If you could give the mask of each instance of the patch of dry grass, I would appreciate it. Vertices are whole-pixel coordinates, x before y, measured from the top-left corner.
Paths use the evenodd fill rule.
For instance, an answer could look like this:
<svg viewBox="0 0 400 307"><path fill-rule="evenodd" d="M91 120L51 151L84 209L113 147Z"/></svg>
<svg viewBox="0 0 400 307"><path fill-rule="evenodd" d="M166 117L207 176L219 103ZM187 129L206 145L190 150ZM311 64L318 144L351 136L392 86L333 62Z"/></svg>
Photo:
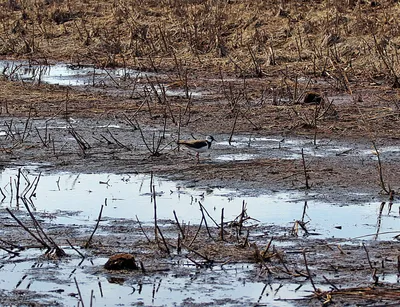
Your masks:
<svg viewBox="0 0 400 307"><path fill-rule="evenodd" d="M128 65L154 69L178 69L182 66L217 72L219 68L242 75L262 76L277 66L283 68L288 67L306 74L338 74L341 79L344 71L348 78L360 76L372 77L386 72L395 79L398 63L397 46L400 40L400 28L395 17L400 11L399 5L393 1L381 1L376 5L368 1L244 1L193 1L175 0L151 1L123 0L111 2L105 1L39 1L26 0L3 3L0 15L1 25L0 37L1 43L0 54L5 56L43 58L80 62L88 62L103 66Z"/></svg>

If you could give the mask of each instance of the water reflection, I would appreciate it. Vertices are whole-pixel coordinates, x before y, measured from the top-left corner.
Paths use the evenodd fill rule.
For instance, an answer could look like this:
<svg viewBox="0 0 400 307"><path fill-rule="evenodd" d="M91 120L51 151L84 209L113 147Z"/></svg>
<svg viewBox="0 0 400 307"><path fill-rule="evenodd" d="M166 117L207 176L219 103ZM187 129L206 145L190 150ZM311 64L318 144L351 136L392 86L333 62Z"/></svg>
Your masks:
<svg viewBox="0 0 400 307"><path fill-rule="evenodd" d="M26 195L28 204L35 210L53 215L53 224L82 224L96 220L101 206L104 205L103 218L133 219L137 216L144 224L151 225L154 217L151 186L154 186L157 199L157 215L160 220L174 220L174 210L178 217L186 223L199 224L202 217L200 203L214 220L220 220L221 210L224 209L225 220L232 221L239 215L244 201L247 207L247 215L265 225L277 225L291 228L297 221L303 221L306 213L308 231L323 237L349 238L378 233L377 239L390 238L390 234L382 237L381 233L398 230L398 211L393 209L383 213L380 201L362 202L349 204L331 203L322 200L317 194L292 191L271 192L267 194L255 195L250 192L245 194L227 189L220 188L206 189L188 188L179 183L143 174L108 174L40 173L34 168L22 169L20 177L18 168L6 168L0 172L0 187L3 194L2 207L24 210L21 201L16 201L16 184L20 181L19 195ZM307 209L305 213L304 201L307 201ZM59 212L72 212L66 215Z"/></svg>
<svg viewBox="0 0 400 307"><path fill-rule="evenodd" d="M159 95L187 97L198 97L206 93L190 89L170 88L168 85L158 81L152 81L152 77L160 76L159 74L148 72L144 72L128 68L97 68L92 65L72 65L63 63L49 64L41 64L25 61L16 61L2 60L0 63L0 74L11 80L38 83L56 84L62 86L80 86L106 90L113 89L116 93L131 96L135 90L144 90L147 94L155 91Z"/></svg>

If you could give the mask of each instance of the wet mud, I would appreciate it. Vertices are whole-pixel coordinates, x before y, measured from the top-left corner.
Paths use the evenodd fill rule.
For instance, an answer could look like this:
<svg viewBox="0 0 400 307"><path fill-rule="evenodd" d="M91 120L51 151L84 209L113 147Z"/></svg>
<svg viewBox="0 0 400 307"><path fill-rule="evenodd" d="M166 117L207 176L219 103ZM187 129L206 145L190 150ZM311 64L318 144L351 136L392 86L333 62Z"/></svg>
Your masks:
<svg viewBox="0 0 400 307"><path fill-rule="evenodd" d="M141 99L146 84L131 97L127 94L132 88L112 87L103 82L101 87L74 86L67 89L58 85L27 83L18 81L2 80L3 89L0 138L2 175L1 188L5 193L0 212L2 248L1 270L11 275L1 279L0 303L5 304L51 306L95 302L99 305L113 304L145 306L208 306L224 304L228 306L320 306L325 303L334 306L361 304L368 306L395 305L399 303L399 255L397 222L399 217L398 189L399 149L398 120L396 111L378 106L373 98L378 89L371 87L366 89L361 115L358 106L349 104L344 93L330 93L338 116L326 116L311 129L307 117L316 112L316 106L274 104L256 99L233 106L215 79L198 81L198 92L208 91L189 100L179 94L161 102L153 92L153 101L145 105ZM104 200L105 213L95 229L102 200L89 213L80 208L54 210L42 205L47 201L38 199L45 191L32 195L16 190L19 180L32 191L33 177L62 176L66 173L78 175L118 174L120 182L127 182L137 174L153 175L191 190L186 194L196 204L182 219L183 211L177 210L178 222L171 213L158 219L159 233L156 241L154 222L151 213L142 220L138 209L128 217L109 213L106 201L119 210L116 198L130 199L120 191L115 193L115 199ZM263 205L251 208L253 199L271 196L278 192L299 204L299 216L287 218L284 224L274 216L269 218L262 215ZM212 134L216 140L210 151L200 154L200 163L196 162L195 154L177 146L177 138L198 138ZM129 201L136 202L141 196L148 199L146 206L162 205L164 199L177 195L178 187L155 187L155 195L147 180L144 189ZM103 266L109 257L120 252L133 254L139 264L140 270L116 272L105 270ZM12 211L23 225L38 232L35 218L47 234L68 256L55 257L10 215L6 208ZM220 199L210 197L222 189L227 189L225 199L247 200L247 208L240 206L221 223ZM116 183L105 176L86 188L88 196ZM249 80L249 93L257 97L263 87L258 79ZM337 218L341 211L354 215L353 227L346 228L345 218ZM291 211L278 200L274 200L268 211ZM324 219L313 218L313 208L328 208ZM69 197L81 207L80 195L71 184ZM201 209L203 202L211 213L214 206L214 222ZM364 219L362 212L352 208L367 210L375 222ZM31 218L25 205L38 207ZM18 168L31 180L29 184L18 175ZM159 78L168 85L168 75ZM188 222L191 215L196 217L196 221ZM191 111L183 112L188 104ZM242 81L233 79L232 85ZM46 190L57 189L57 184ZM76 182L85 180L76 176ZM122 293L117 297L110 292Z"/></svg>

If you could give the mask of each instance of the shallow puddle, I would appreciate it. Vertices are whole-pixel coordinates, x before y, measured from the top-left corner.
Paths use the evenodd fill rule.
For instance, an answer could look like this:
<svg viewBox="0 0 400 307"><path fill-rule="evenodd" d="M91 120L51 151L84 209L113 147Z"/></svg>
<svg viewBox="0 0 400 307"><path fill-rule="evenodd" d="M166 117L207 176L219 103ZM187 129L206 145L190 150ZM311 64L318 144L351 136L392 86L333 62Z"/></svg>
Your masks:
<svg viewBox="0 0 400 307"><path fill-rule="evenodd" d="M142 223L151 225L154 217L153 200L150 184L156 191L157 214L159 220L174 220L173 210L181 221L192 224L199 224L201 219L199 203L203 205L212 217L219 222L222 208L227 221L234 220L240 213L244 201L246 203L248 215L265 225L276 225L290 227L297 220L301 220L304 212L310 230L320 237L351 238L365 235L398 230L398 203L389 208L387 204L381 211L381 202L378 198L370 202L336 203L329 203L323 200L323 196L308 192L293 191L273 192L260 195L258 191L239 192L221 188L203 189L189 188L175 182L147 175L118 174L84 174L59 173L55 174L42 174L35 192L35 196L31 198L35 210L51 214L53 224L78 224L95 223L102 205L104 206L102 215L104 219L133 219L137 216ZM2 171L0 177L1 187L6 197L1 203L1 207L16 208L15 191L10 189L10 181L17 182L18 169L9 168ZM21 189L23 192L28 185L26 178L32 182L40 175L36 169L26 168L21 171L25 174L21 178ZM59 212L75 213L66 215ZM390 235L383 238L390 238Z"/></svg>
<svg viewBox="0 0 400 307"><path fill-rule="evenodd" d="M287 285L269 282L267 277L260 276L256 282L253 277L257 269L252 265L241 264L216 266L212 269L198 270L191 267L183 268L178 275L170 272L147 275L139 273L125 274L114 274L102 272L102 265L108 260L104 258L82 259L67 259L59 261L42 260L41 258L17 262L10 258L7 262L3 257L1 271L0 288L7 291L20 290L28 290L50 295L44 300L40 298L41 303L61 302L66 306L76 306L78 298L77 284L85 305L96 306L150 306L184 306L188 304L208 304L230 306L249 306L255 303L262 304L271 304L278 307L285 307L292 306L289 300L308 295L312 292L311 285L299 283ZM31 248L28 252L23 253L20 257L34 258L35 252ZM66 248L67 253L74 253Z"/></svg>
<svg viewBox="0 0 400 307"><path fill-rule="evenodd" d="M133 90L147 86L149 91L156 90L159 95L187 97L187 96L198 97L205 95L207 92L190 89L186 90L178 88L169 88L167 84L156 82L152 86L146 81L146 77L150 78L158 75L155 73L143 72L128 68L106 68L102 69L92 66L72 65L63 63L49 64L43 65L26 61L20 61L0 60L0 73L10 79L16 81L20 80L28 82L43 83L64 86L78 86L118 90L119 94L131 95Z"/></svg>
<svg viewBox="0 0 400 307"><path fill-rule="evenodd" d="M36 189L35 196L31 198L35 210L51 214L53 224L78 224L94 223L98 216L101 205L104 205L102 217L106 220L124 218L134 220L137 216L142 223L151 225L154 216L153 201L153 194L150 190L150 183L156 191L157 215L160 220L174 220L173 210L179 218L186 223L197 224L201 221L200 202L215 220L220 220L222 207L227 221L234 220L240 213L244 201L246 203L248 215L263 224L271 224L289 227L297 220L301 220L304 212L310 230L322 237L349 238L372 234L379 232L398 231L398 204L394 204L390 210L387 205L379 216L381 203L378 199L367 203L328 203L322 200L320 195L296 191L274 192L264 195L256 195L251 191L245 194L221 188L207 189L188 188L178 183L147 175L115 174L82 174L61 173L57 174L42 174ZM18 170L9 168L2 171L0 179L2 189L6 196L0 207L16 208L15 197L10 188L10 180L16 182ZM23 169L26 178L32 182L40 174L34 169ZM25 179L21 179L23 191L28 185ZM70 212L75 214L57 216L61 212Z"/></svg>
<svg viewBox="0 0 400 307"><path fill-rule="evenodd" d="M141 77L144 75L138 71L130 69L96 69L91 66L74 66L61 63L50 65L41 65L24 61L10 61L4 60L0 62L0 70L12 80L19 80L31 82L41 82L51 84L56 84L64 86L84 86L88 85L92 86L108 84L112 78Z"/></svg>
<svg viewBox="0 0 400 307"><path fill-rule="evenodd" d="M376 232L389 232L398 230L398 204L393 205L391 212L385 206L380 214L380 202L345 204L323 202L315 194L296 191L274 192L263 195L245 194L225 189L204 189L188 188L175 182L147 175L118 174L102 174L42 173L34 195L30 198L36 211L49 213L48 225L95 225L101 205L105 204L100 224L105 225L114 219L135 219L136 214L143 224L153 225L153 200L150 185L155 188L158 220L173 220L174 209L180 220L197 225L201 220L199 201L216 221L224 207L226 220L233 220L239 215L244 201L247 205L247 214L257 220L251 223L266 225L274 224L291 228L296 220L301 220L303 215L311 235L320 238L349 238L373 234L365 239L373 239ZM218 305L223 303L227 306L250 305L256 303L277 306L292 306L291 300L309 295L312 289L309 283L291 283L284 285L268 282L267 278L262 277L254 281L255 266L243 264L217 266L199 271L192 266L187 268L187 274L175 275L171 272L123 277L105 275L102 267L106 261L105 257L81 260L75 257L59 261L41 260L42 250L30 249L11 259L6 251L1 251L0 272L7 273L7 277L0 278L0 288L9 291L26 289L49 295L56 301L69 305L77 304L77 297L69 294L77 292L74 277L77 281L85 303L89 304L93 289L93 302L98 306L141 304L155 306L185 305L191 303L210 303ZM5 195L0 207L18 210L15 198L15 186L11 192L11 183L17 182L18 168L8 168L1 171L0 186ZM39 170L34 167L22 168L21 193L39 176ZM54 279L41 278L41 270L54 271ZM390 239L394 234L390 233L377 238ZM68 247L64 247L68 254L77 255ZM394 276L387 276L390 282ZM258 233L253 233L255 241Z"/></svg>
<svg viewBox="0 0 400 307"><path fill-rule="evenodd" d="M262 137L238 135L233 137L232 143L223 140L217 143L215 147L221 149L230 149L233 153L220 155L215 159L222 161L242 161L263 158L274 158L294 160L298 160L302 158L302 150L305 158L309 157L326 158L338 156L349 156L358 157L360 160L365 159L377 160L376 152L371 144L357 144L357 146L349 143L343 143L331 140L326 140L317 139L314 143L314 140L309 138L294 138ZM398 146L377 146L382 159L388 163L391 159L400 159L400 150Z"/></svg>

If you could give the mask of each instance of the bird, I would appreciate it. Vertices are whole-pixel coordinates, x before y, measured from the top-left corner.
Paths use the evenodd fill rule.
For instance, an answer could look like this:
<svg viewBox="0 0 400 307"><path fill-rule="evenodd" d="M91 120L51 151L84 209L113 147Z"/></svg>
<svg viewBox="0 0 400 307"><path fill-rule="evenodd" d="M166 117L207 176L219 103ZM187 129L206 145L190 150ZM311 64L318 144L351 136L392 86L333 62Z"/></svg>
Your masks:
<svg viewBox="0 0 400 307"><path fill-rule="evenodd" d="M193 150L197 152L196 157L197 157L197 161L199 164L199 154L200 152L204 152L210 149L213 141L215 141L214 137L210 135L203 140L178 140L178 145L183 145L187 148Z"/></svg>

